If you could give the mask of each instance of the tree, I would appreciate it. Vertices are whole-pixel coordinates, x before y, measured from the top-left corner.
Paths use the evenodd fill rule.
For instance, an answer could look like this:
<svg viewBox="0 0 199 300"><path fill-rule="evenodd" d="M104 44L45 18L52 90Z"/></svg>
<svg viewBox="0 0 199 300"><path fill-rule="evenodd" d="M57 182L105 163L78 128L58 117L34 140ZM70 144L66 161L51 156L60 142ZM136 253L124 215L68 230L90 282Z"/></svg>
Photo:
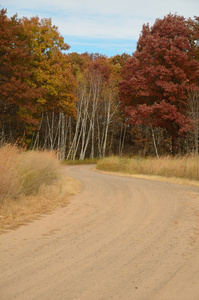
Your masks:
<svg viewBox="0 0 199 300"><path fill-rule="evenodd" d="M191 119L193 127L193 128L194 129L189 131L193 134L194 142L195 153L198 154L199 152L199 88L198 90L194 89L193 90L189 89L188 94L188 101L187 105L188 113Z"/></svg>
<svg viewBox="0 0 199 300"><path fill-rule="evenodd" d="M192 54L198 61L199 59L199 17L196 17L195 15L194 19L189 18L187 23L188 25L190 37L191 37L190 40L192 52Z"/></svg>
<svg viewBox="0 0 199 300"><path fill-rule="evenodd" d="M193 134L194 140L194 149L196 154L198 154L199 152L199 76L197 76L195 84L190 85L187 90L188 92L187 107L188 113L192 121L193 126L193 130L190 132ZM195 17L195 19L194 20L190 19L188 21L188 26L190 31L191 41L191 46L192 54L198 62L199 60L199 17ZM197 74L199 75L199 70Z"/></svg>
<svg viewBox="0 0 199 300"><path fill-rule="evenodd" d="M115 119L118 114L118 84L121 68L118 63L114 64L111 59L109 59L105 56L97 54L92 54L85 53L80 55L76 53L68 54L71 59L76 78L78 83L77 88L77 95L78 101L76 102L77 114L77 119L72 121L72 140L68 150L67 159L74 159L78 158L83 159L86 157L102 157L106 155L107 150L112 151L113 138L114 132L114 125L119 126L118 122L119 118ZM122 138L120 145L120 150L121 152L124 144L123 134L121 134ZM119 143L115 143L117 148ZM114 149L116 153L118 149Z"/></svg>
<svg viewBox="0 0 199 300"><path fill-rule="evenodd" d="M28 35L28 46L34 54L36 58L32 63L34 70L33 83L37 86L41 87L45 92L41 98L37 100L43 110L48 111L48 110L61 111L69 115L75 115L75 108L74 101L76 100L75 95L75 90L76 84L70 60L64 52L69 49L69 45L65 43L63 37L60 35L56 26L52 25L51 19L40 19L36 16L31 18L23 18L23 23L25 31Z"/></svg>
<svg viewBox="0 0 199 300"><path fill-rule="evenodd" d="M122 103L122 108L127 117L128 123L135 124L144 124L150 126L166 128L168 132L172 136L174 140L177 135L190 129L190 119L186 113L187 95L187 87L191 84L196 86L199 67L199 63L193 54L192 37L191 31L186 20L180 16L170 14L162 19L157 19L153 26L144 25L138 42L136 51L130 60L129 59L123 69L122 74L123 79L120 84L120 99Z"/></svg>
<svg viewBox="0 0 199 300"><path fill-rule="evenodd" d="M0 123L1 129L1 139L15 139L26 130L37 123L34 117L35 113L37 113L37 109L35 99L42 96L42 89L35 86L31 83L32 71L30 62L34 60L34 55L28 47L26 47L26 42L28 37L24 30L22 22L18 19L16 15L9 19L6 15L6 10L2 9L0 12L0 111L1 119Z"/></svg>
<svg viewBox="0 0 199 300"><path fill-rule="evenodd" d="M1 10L0 15L0 83L1 87L0 94L0 112L1 118L0 122L1 130L1 139L5 139L15 141L19 138L24 140L26 144L32 143L35 146L39 144L39 131L46 121L48 130L45 135L45 141L50 138L50 150L64 144L62 138L64 135L60 133L63 132L64 124L60 120L65 120L65 115L71 115L75 116L76 82L69 57L64 52L70 47L64 41L63 37L59 34L57 26L53 26L50 19L39 19L38 17L18 19L17 14L9 19L6 15L6 10ZM54 126L55 124L54 119L58 119L63 131L59 131L60 136ZM35 130L38 134L34 135Z"/></svg>

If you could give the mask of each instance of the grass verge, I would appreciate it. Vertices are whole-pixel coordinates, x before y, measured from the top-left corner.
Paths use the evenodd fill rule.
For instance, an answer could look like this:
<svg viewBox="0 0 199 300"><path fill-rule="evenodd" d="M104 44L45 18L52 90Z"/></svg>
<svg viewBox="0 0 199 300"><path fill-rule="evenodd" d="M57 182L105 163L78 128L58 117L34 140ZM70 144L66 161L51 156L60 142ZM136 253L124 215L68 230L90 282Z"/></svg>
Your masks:
<svg viewBox="0 0 199 300"><path fill-rule="evenodd" d="M155 179L160 180L160 178L169 179L168 181L173 182L184 184L188 184L192 185L199 186L199 156L192 156L174 157L166 156L159 159L151 157L145 158L135 157L131 158L121 157L111 157L102 159L98 161L97 165L97 169L110 172L114 172L133 175L138 177L147 178L146 176L151 177L151 179Z"/></svg>
<svg viewBox="0 0 199 300"><path fill-rule="evenodd" d="M97 163L99 160L99 158L95 158L91 159L89 158L87 158L83 160L66 160L63 162L61 163L64 165L86 165L93 164L97 164Z"/></svg>
<svg viewBox="0 0 199 300"><path fill-rule="evenodd" d="M55 209L66 205L69 201L69 196L75 194L80 187L80 183L73 179L64 175L62 171L62 168L54 153L34 151L25 152L15 146L10 145L6 145L0 149L0 233L8 229L12 229L17 227L39 217L41 214L48 213Z"/></svg>

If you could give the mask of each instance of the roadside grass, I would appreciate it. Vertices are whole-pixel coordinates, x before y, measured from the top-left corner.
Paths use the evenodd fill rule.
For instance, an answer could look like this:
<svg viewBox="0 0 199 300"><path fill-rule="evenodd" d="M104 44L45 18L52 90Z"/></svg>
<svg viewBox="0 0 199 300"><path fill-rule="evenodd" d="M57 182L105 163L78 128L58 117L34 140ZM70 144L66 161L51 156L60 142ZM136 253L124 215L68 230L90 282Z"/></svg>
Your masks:
<svg viewBox="0 0 199 300"><path fill-rule="evenodd" d="M87 158L83 160L77 160L79 159L73 160L65 160L61 163L64 165L86 165L93 164L97 164L97 163L99 160L99 158L95 158L91 159L89 158Z"/></svg>
<svg viewBox="0 0 199 300"><path fill-rule="evenodd" d="M178 183L182 183L195 185L199 185L199 156L187 156L176 157L166 156L159 159L152 157L145 158L139 157L134 157L130 158L124 157L118 157L116 156L102 159L98 161L97 165L97 169L110 172L116 172L133 175L140 175L160 177L169 178Z"/></svg>
<svg viewBox="0 0 199 300"><path fill-rule="evenodd" d="M11 229L28 222L40 216L41 214L48 213L56 208L64 206L69 202L69 196L76 193L80 186L79 182L65 175L62 171L62 167L56 157L56 154L51 152L29 151L26 152L14 145L7 144L0 149L0 232L7 229Z"/></svg>

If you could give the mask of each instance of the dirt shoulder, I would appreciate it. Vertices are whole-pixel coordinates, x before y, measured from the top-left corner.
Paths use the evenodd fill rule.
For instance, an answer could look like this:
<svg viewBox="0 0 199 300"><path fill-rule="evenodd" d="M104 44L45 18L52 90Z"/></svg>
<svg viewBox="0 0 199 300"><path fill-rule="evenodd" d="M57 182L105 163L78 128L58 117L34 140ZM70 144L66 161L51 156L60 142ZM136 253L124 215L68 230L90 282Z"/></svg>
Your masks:
<svg viewBox="0 0 199 300"><path fill-rule="evenodd" d="M39 218L43 214L50 213L57 208L62 207L68 204L70 200L71 196L77 194L81 187L81 183L73 178L63 175L61 179L53 184L49 186L45 186L41 187L39 192L37 195L33 195L27 196L28 195L23 195L16 199L6 199L0 206L0 234L6 230L14 229L31 221Z"/></svg>

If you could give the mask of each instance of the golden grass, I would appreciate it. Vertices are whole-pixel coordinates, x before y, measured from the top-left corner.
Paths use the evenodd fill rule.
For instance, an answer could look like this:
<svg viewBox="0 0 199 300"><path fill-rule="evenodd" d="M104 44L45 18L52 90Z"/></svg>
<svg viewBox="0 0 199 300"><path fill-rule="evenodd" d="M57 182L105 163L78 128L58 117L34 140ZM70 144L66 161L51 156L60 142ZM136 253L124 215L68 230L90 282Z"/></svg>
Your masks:
<svg viewBox="0 0 199 300"><path fill-rule="evenodd" d="M18 148L17 146L8 144L1 148L0 149L0 200L7 198L15 198L22 194L29 195L33 194L37 194L40 187L42 184L48 185L59 179L61 166L59 162L56 157L56 154L52 152L29 151L25 152Z"/></svg>
<svg viewBox="0 0 199 300"><path fill-rule="evenodd" d="M186 185L187 184L194 181L196 186L197 181L199 181L199 156L192 156L174 157L166 156L159 159L151 157L145 158L141 158L135 157L131 158L119 157L111 157L100 160L97 164L97 169L107 171L114 172L118 172L128 174L154 176L158 177L175 178L174 182L178 181L175 179L182 179L181 182L183 181Z"/></svg>
<svg viewBox="0 0 199 300"><path fill-rule="evenodd" d="M20 187L18 182L18 178L16 172L16 166L18 162L20 155L20 150L14 145L15 146L9 145L5 145L4 147L0 148L0 203L4 198L11 197L14 195L17 196L20 192Z"/></svg>
<svg viewBox="0 0 199 300"><path fill-rule="evenodd" d="M0 232L1 232L7 229L12 229L18 226L26 223L36 218L41 214L48 213L56 208L64 206L69 202L69 196L77 193L80 186L79 182L62 174L62 168L54 153L34 151L25 152L14 146L10 145L6 145L0 149Z"/></svg>
<svg viewBox="0 0 199 300"><path fill-rule="evenodd" d="M99 158L95 158L91 159L92 158L86 158L83 160L78 160L80 159L72 160L66 160L62 162L62 164L69 165L83 165L96 164L98 162Z"/></svg>
<svg viewBox="0 0 199 300"><path fill-rule="evenodd" d="M27 195L29 196L22 195L16 199L7 199L1 203L0 208L0 233L4 232L5 230L17 228L19 226L36 219L43 214L46 214L51 212L57 208L62 207L68 204L70 200L70 196L76 194L80 187L80 183L72 178L65 176L61 180L49 186L42 186L39 191L38 195Z"/></svg>
<svg viewBox="0 0 199 300"><path fill-rule="evenodd" d="M37 194L41 185L49 185L60 178L60 164L56 157L55 153L46 151L42 152L38 151L31 151L27 152L23 152L16 167L17 174L19 181L22 193L28 195L33 194Z"/></svg>

